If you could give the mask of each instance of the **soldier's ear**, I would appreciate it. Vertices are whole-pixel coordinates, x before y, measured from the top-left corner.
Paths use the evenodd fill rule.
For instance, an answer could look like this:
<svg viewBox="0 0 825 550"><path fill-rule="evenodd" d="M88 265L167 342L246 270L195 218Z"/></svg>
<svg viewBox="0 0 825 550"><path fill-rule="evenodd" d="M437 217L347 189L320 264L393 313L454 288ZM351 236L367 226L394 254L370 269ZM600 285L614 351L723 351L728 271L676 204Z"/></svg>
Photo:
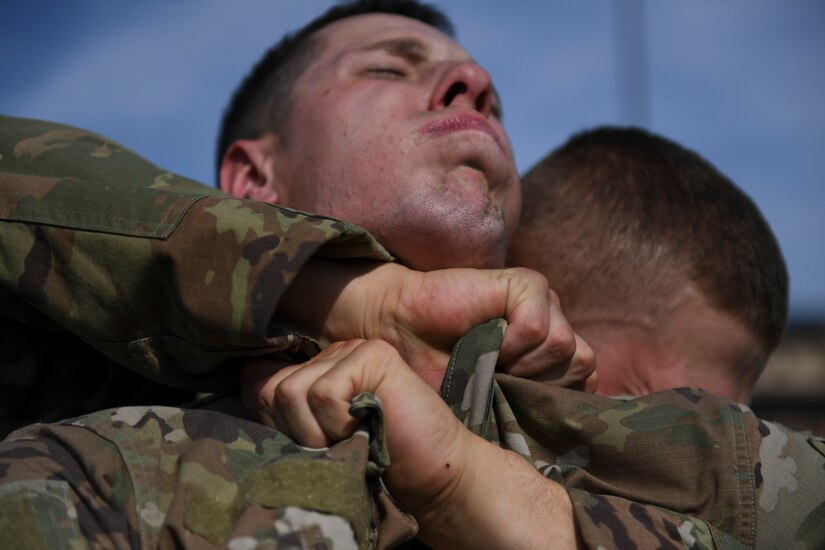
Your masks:
<svg viewBox="0 0 825 550"><path fill-rule="evenodd" d="M235 197L252 199L272 203L277 203L283 199L281 188L274 169L274 162L271 154L274 136L265 136L258 139L235 141L228 149L224 156L220 170L220 179L219 183L221 190Z"/></svg>

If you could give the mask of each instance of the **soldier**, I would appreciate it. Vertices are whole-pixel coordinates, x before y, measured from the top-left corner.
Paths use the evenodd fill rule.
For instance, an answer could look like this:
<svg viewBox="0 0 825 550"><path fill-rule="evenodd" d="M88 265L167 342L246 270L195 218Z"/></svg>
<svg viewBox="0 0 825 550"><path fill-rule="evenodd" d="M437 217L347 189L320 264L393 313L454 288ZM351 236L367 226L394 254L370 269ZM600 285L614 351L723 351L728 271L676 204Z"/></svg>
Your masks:
<svg viewBox="0 0 825 550"><path fill-rule="evenodd" d="M778 243L756 206L727 178L697 154L666 139L640 130L604 127L577 134L535 166L522 180L525 209L510 248L510 264L529 267L543 273L564 299L565 314L575 329L594 347L599 361L599 395L639 395L676 387L698 387L742 403L750 402L752 388L784 331L788 306L788 275Z"/></svg>
<svg viewBox="0 0 825 550"><path fill-rule="evenodd" d="M390 545L416 534L434 546L512 546L583 543L591 547L672 542L702 546L770 543L782 533L753 529L761 508L788 512L787 498L796 504L792 537L810 539L816 503L800 497L790 483L813 484L823 463L814 443L757 422L749 413L703 393L683 392L626 404L503 374L492 377L499 349L515 374L538 374L553 349L554 305L544 284L526 271L438 271L425 275L394 264L374 264L390 255L362 230L348 223L246 200L227 199L144 163L113 143L80 131L30 122L8 121L2 162L9 162L3 188L4 286L9 315L43 330L64 327L112 357L160 379L182 385L231 379L239 357L280 354L291 364L314 345L309 332L350 340L285 371L269 359L247 367L254 379L263 374L258 412L308 445L338 441L327 449L302 449L282 433L245 419L236 401L214 398L193 408L125 407L16 432L0 447L4 477L0 493L3 539L42 545L61 540L109 546L210 545L243 548L260 544L361 546ZM299 51L311 61L299 74L318 82L305 104L294 97L281 134L243 138L260 146L234 148L227 181L266 191L280 169L305 186L317 178L344 178L354 163L380 161L373 171L392 170L393 155L433 156L452 185L442 194L461 203L452 230L437 239L466 238L476 244L490 238L486 262L501 258L510 226L512 160L500 125L491 118L491 86L475 86L483 74L450 39L406 13L359 15L346 9L305 34L322 39ZM445 407L405 363L435 363L470 324L501 314L512 322L505 337L497 320L470 332L456 345L441 386ZM383 235L395 253L408 262L425 262L427 248L409 232ZM377 150L327 166L320 146L348 148L350 139L374 144ZM387 137L378 125L376 142L346 115L369 117L368 104L389 117L378 122L401 132ZM568 330L567 344L557 358L563 372L589 372ZM385 480L414 517L397 509L375 476L387 467ZM411 166L414 183L432 182L431 168ZM339 405L352 402L351 413L367 420L356 430ZM396 95L421 107L412 114L393 102ZM284 146L304 160L296 168L282 152ZM807 444L809 452L794 454L791 477L785 457ZM411 205L414 218L427 222L427 210ZM331 209L349 201L343 185ZM455 250L482 262L484 252ZM412 365L431 385L436 376ZM474 218L480 231L460 231ZM270 381L282 397L271 403ZM378 336L394 345L356 339ZM454 164L453 148L469 162ZM103 215L91 202L112 206ZM385 444L394 457L388 468Z"/></svg>
<svg viewBox="0 0 825 550"><path fill-rule="evenodd" d="M396 264L330 261L342 258L391 259L385 250L357 227L333 219L305 216L259 203L226 200L146 166L122 149L75 130L8 120L9 160L20 160L12 180L25 183L7 190L4 219L21 237L12 241L13 258L4 281L11 290L9 312L14 318L45 329L54 320L112 358L169 383L203 389L202 378L219 387L237 365L228 358L288 351L292 362L314 344L306 334L338 339L377 334L404 351L433 385L439 385L454 339L479 322L501 315L510 318L511 327L501 353L503 368L522 375L541 375L551 362L561 367L551 374L559 380L569 371L581 382L592 372L592 353L576 342L540 276L520 270L439 272L427 276ZM312 53L294 88L306 87L314 102L305 107L293 93L284 133L238 138L226 157L227 180L236 183L273 175L295 181L289 202L303 207L299 193L316 176L335 178L340 189L390 190L417 190L413 200L392 216L405 230L382 238L403 263L431 269L443 265L500 266L519 210L518 183L509 143L498 121L490 79L455 43L429 24L439 13L411 2L368 2L333 10L303 31L303 41L285 40L279 52L297 45L296 60ZM210 410L189 411L176 429L172 410L121 408L70 423L18 431L6 443L6 512L17 510L20 521L6 525L8 535L74 537L130 544L178 533L210 541L224 541L228 515L215 523L208 518L226 511L207 498L212 510L201 520L188 515L199 500L193 488L176 522L174 498L148 499L144 488L165 495L164 480L136 481L124 501L107 480L130 478L135 458L142 472L157 462L154 454L122 453L124 448L144 441L146 424L162 419L161 444L205 446L228 437ZM130 165L132 181L149 181L149 188L123 190L99 183L106 174L94 158ZM289 440L241 421L230 425L267 450L262 433L279 449ZM369 178L393 166L392 158L405 165L396 175L408 178L408 186L390 187L396 177ZM325 115L312 119L313 129L289 127L290 118L310 112ZM439 206L446 191L454 218L444 225L446 209L430 219L423 215ZM117 204L118 212L89 213L91 195L97 204ZM357 202L349 204L356 220L379 231L381 226L360 215ZM344 139L345 127L325 126L352 114L351 135ZM346 149L357 137L375 156ZM56 252L59 240L72 244L71 258ZM148 315L138 311L134 296L150 300ZM330 108L324 111L323 83L331 85ZM379 296L380 309L366 308L363 297L369 294L373 305ZM80 263L88 276L74 278L70 272ZM382 14L352 15L386 10L421 19ZM221 253L192 258L192 248ZM351 524L372 523L372 514L358 516ZM403 195L388 195L380 204L390 206ZM63 509L57 516L42 513L53 504ZM398 66L410 69L410 78L397 78ZM312 333L287 329L287 324L308 326ZM247 290L239 312L235 294ZM60 518L54 525L40 525L48 516ZM102 506L124 514L98 514ZM429 246L433 239L444 244L437 252ZM124 269L101 270L100 265L121 265ZM269 450L257 460L281 456ZM84 457L69 466L65 457ZM209 455L186 450L187 457ZM306 288L315 289L308 304ZM290 476L293 484L308 477ZM40 165L33 177L29 166Z"/></svg>

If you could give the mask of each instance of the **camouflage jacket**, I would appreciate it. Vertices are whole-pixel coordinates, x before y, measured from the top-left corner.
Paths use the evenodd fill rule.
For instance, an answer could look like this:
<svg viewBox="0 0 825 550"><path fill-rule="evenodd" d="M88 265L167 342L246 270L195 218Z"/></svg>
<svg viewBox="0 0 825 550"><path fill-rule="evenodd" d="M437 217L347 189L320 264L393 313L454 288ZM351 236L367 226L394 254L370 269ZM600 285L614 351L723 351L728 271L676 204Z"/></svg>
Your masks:
<svg viewBox="0 0 825 550"><path fill-rule="evenodd" d="M386 252L360 229L347 223L251 201L236 200L152 166L124 148L87 132L43 122L1 119L0 134L0 320L13 329L0 350L3 384L12 389L30 382L41 351L62 352L65 335L89 356L92 350L162 382L196 390L234 386L234 359L248 354L286 352L298 357L316 346L311 339L273 321L277 300L303 263L314 254L330 257L390 259ZM470 376L479 362L455 357L445 382L444 397L475 431L531 460L546 476L566 484L574 501L577 523L589 547L676 546L822 547L823 442L758 420L748 411L703 393L689 390L661 393L625 403L497 375ZM293 507L339 517L338 508L252 495L268 465L308 454L272 430L204 407L198 409L158 408L120 408L56 425L30 428L6 442L0 459L11 461L1 470L4 526L36 525L50 514L25 513L24 501L39 509L57 501L76 503L67 518L113 519L99 510L123 505L123 529L107 527L105 532L128 533L149 548L157 541L223 541L243 525L244 510L251 506L252 519L271 512L286 522ZM410 523L372 489L359 488L367 503L358 519L346 519L360 544L403 539ZM375 472L361 452L355 486ZM72 356L65 353L51 365L73 377ZM46 457L37 482L29 480L32 456ZM311 458L341 462L333 452L310 452ZM467 382L487 397L464 400ZM396 522L382 517L399 518L404 528L378 537ZM101 504L86 487L89 483L105 496ZM76 460L69 476L53 471L66 471L64 459ZM279 488L297 477L272 477ZM330 485L312 493L323 501Z"/></svg>
<svg viewBox="0 0 825 550"><path fill-rule="evenodd" d="M0 539L30 548L68 547L215 548L386 548L407 541L416 533L416 521L398 508L380 483L380 473L388 463L380 403L365 393L354 400L351 412L365 420L356 435L328 449L302 449L280 433L245 419L235 398L214 398L189 409L165 407L122 407L51 425L36 425L13 433L0 447ZM755 418L749 410L698 390L663 392L624 402L494 373L504 322L492 321L470 332L456 345L442 388L442 396L471 431L524 457L548 478L565 485L572 499L576 524L586 548L793 548L816 549L825 545L825 442Z"/></svg>
<svg viewBox="0 0 825 550"><path fill-rule="evenodd" d="M0 436L33 420L52 421L116 405L182 403L181 396L145 382L144 377L174 387L197 391L218 391L238 386L234 361L240 356L281 352L303 359L317 346L311 339L275 322L274 310L283 291L309 257L392 259L385 250L360 228L343 221L306 214L260 202L233 199L212 188L164 171L110 140L82 130L46 122L0 117L0 329L5 335L0 344ZM114 366L118 364L141 374L141 378Z"/></svg>

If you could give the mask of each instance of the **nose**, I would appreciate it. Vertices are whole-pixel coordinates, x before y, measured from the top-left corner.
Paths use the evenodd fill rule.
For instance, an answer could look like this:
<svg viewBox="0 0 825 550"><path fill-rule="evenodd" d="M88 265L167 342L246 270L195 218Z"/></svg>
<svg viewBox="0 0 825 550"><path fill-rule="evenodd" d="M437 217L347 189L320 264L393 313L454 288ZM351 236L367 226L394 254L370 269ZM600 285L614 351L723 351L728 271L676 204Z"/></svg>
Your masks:
<svg viewBox="0 0 825 550"><path fill-rule="evenodd" d="M461 62L450 68L442 75L434 90L430 103L430 110L440 110L452 106L461 106L476 110L486 117L490 115L493 103L493 97L492 80L488 73L480 66L473 62Z"/></svg>

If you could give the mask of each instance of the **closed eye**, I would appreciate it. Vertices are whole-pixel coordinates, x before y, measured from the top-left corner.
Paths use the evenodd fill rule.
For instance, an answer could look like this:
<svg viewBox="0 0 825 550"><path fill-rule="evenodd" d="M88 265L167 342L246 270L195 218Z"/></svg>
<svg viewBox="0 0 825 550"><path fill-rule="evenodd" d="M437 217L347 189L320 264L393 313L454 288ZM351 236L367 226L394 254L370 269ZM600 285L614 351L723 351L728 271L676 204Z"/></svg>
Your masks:
<svg viewBox="0 0 825 550"><path fill-rule="evenodd" d="M380 65L376 66L368 67L365 72L371 75L382 78L403 78L407 76L406 71L397 66L385 65Z"/></svg>

